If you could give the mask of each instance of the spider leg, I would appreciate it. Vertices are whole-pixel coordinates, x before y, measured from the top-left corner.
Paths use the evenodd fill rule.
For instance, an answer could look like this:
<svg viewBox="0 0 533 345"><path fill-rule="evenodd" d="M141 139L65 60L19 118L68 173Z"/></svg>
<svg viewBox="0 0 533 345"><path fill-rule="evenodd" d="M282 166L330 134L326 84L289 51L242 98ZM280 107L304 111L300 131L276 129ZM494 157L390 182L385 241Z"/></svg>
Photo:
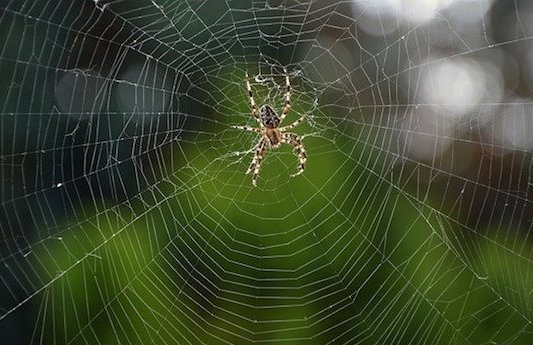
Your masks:
<svg viewBox="0 0 533 345"><path fill-rule="evenodd" d="M280 117L280 123L282 122L289 112L291 107L291 87L288 73L285 67L284 69L285 76L286 82L286 87L285 102L285 106L282 113Z"/></svg>
<svg viewBox="0 0 533 345"><path fill-rule="evenodd" d="M261 133L261 130L262 129L249 126L232 126L233 128L243 130L259 133Z"/></svg>
<svg viewBox="0 0 533 345"><path fill-rule="evenodd" d="M306 166L307 156L304 146L301 139L298 135L294 133L287 132L283 134L284 142L289 144L293 146L298 155L299 159L299 164L297 173L290 175L293 177L302 174L304 171Z"/></svg>
<svg viewBox="0 0 533 345"><path fill-rule="evenodd" d="M261 163L264 156L264 154L266 150L266 144L264 139L262 138L259 142L256 148L255 154L249 167L246 173L247 174L253 173L252 174L252 182L254 186L257 186L257 181L259 174Z"/></svg>
<svg viewBox="0 0 533 345"><path fill-rule="evenodd" d="M250 105L252 109L252 113L254 117L262 129L263 125L263 124L260 118L253 95L251 87L249 80L249 76L247 71L246 74L246 85L249 97L250 103Z"/></svg>
<svg viewBox="0 0 533 345"><path fill-rule="evenodd" d="M284 131L288 131L292 130L292 129L300 124L306 120L306 118L304 115L297 120L291 124L290 125L279 128L279 131L284 132Z"/></svg>

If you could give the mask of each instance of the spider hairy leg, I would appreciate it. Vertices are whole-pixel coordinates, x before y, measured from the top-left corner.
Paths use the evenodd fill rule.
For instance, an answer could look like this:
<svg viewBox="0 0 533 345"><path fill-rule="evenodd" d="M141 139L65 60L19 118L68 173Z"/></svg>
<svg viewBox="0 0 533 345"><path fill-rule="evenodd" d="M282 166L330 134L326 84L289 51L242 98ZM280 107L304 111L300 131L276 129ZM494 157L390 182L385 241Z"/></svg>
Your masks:
<svg viewBox="0 0 533 345"><path fill-rule="evenodd" d="M260 127L263 127L263 124L260 118L255 101L253 97L253 95L250 82L249 81L249 76L247 71L245 75L246 77L246 85L248 93L251 109L252 107L252 113L257 122L259 123Z"/></svg>
<svg viewBox="0 0 533 345"><path fill-rule="evenodd" d="M298 155L299 159L298 171L294 174L291 175L292 178L301 174L305 171L307 159L307 155L303 144L300 137L294 133L284 133L284 142L291 144L294 148Z"/></svg>
<svg viewBox="0 0 533 345"><path fill-rule="evenodd" d="M306 120L306 116L303 116L291 124L280 128L278 129L282 132L291 130Z"/></svg>
<svg viewBox="0 0 533 345"><path fill-rule="evenodd" d="M280 124L288 114L290 112L291 104L291 88L289 76L286 68L284 68L285 79L286 83L285 106L281 115L280 120Z"/></svg>
<svg viewBox="0 0 533 345"><path fill-rule="evenodd" d="M266 144L264 140L262 138L257 146L256 151L249 168L246 173L247 174L253 173L252 174L252 182L254 186L257 186L257 180L259 175L261 163L265 153L266 149Z"/></svg>
<svg viewBox="0 0 533 345"><path fill-rule="evenodd" d="M261 130L262 129L249 126L238 126L234 125L233 128L243 130L259 133L261 133Z"/></svg>

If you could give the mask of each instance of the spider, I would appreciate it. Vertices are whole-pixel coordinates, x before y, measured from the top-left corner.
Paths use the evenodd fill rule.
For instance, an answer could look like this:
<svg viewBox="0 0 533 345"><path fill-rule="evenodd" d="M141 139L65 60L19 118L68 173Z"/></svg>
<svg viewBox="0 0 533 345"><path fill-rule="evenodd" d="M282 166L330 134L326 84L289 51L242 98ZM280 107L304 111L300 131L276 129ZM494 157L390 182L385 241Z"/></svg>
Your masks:
<svg viewBox="0 0 533 345"><path fill-rule="evenodd" d="M281 116L277 114L273 107L267 104L260 107L258 112L253 96L248 74L246 72L246 87L248 92L252 113L260 128L248 126L232 126L235 128L262 134L256 146L254 156L246 174L252 173L252 184L257 187L257 180L259 175L261 164L267 149L278 148L282 143L289 144L293 146L299 158L299 165L297 173L290 175L293 177L304 173L307 156L301 138L296 134L289 131L306 120L304 115L288 126L279 127L285 118L289 114L291 107L291 87L289 78L286 68L284 70L286 84L285 103Z"/></svg>

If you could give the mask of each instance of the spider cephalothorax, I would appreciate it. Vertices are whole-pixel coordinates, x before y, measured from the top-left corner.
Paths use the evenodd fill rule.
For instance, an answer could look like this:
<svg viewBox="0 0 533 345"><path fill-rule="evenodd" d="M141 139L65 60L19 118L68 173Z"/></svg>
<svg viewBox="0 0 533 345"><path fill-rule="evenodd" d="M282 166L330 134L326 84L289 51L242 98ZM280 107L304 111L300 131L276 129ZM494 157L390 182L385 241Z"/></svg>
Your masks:
<svg viewBox="0 0 533 345"><path fill-rule="evenodd" d="M246 74L246 84L252 110L252 114L258 123L260 128L245 126L233 126L236 128L255 132L261 134L261 138L256 146L256 150L247 174L252 173L252 183L256 186L262 160L267 149L279 147L282 142L293 146L299 157L299 169L297 173L291 176L299 175L304 172L307 158L303 144L300 137L296 134L288 131L300 124L306 119L303 116L293 123L284 127L278 127L282 122L289 112L291 107L291 89L289 77L286 70L284 70L286 83L285 106L280 117L270 105L262 105L258 112L253 96L248 74Z"/></svg>

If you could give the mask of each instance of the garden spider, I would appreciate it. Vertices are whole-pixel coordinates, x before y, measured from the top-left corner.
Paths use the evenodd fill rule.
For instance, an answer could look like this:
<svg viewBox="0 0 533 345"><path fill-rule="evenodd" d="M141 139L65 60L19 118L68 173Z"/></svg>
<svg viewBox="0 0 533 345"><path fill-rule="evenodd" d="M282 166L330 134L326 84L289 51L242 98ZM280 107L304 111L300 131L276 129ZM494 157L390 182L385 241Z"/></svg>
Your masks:
<svg viewBox="0 0 533 345"><path fill-rule="evenodd" d="M299 175L304 172L307 156L301 139L296 133L287 132L306 120L304 115L288 126L280 127L279 126L288 114L291 107L291 87L289 77L286 69L284 69L286 85L285 106L280 117L270 105L262 105L258 112L253 96L248 74L246 72L246 84L253 116L259 124L259 128L248 126L232 126L235 128L249 131L261 134L261 138L256 146L255 154L249 167L246 174L252 173L252 183L256 187L262 160L267 149L276 148L283 143L289 144L293 146L299 158L299 165L298 172L292 175L293 177Z"/></svg>

